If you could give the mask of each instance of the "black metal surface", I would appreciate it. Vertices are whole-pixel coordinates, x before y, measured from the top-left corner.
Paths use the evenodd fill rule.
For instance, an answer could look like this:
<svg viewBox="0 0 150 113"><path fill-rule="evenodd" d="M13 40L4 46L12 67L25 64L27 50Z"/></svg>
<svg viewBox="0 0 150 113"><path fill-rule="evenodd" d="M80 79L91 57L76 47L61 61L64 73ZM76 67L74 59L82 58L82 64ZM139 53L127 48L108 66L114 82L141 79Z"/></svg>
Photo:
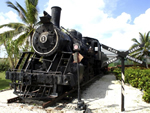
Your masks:
<svg viewBox="0 0 150 113"><path fill-rule="evenodd" d="M21 97L15 97L10 99L9 100L8 98L7 103L12 103L17 101L18 100L22 100Z"/></svg>
<svg viewBox="0 0 150 113"><path fill-rule="evenodd" d="M61 9L60 7L55 6L51 8L52 12L51 13L52 17L51 22L56 26L59 28L60 26L59 25L60 21Z"/></svg>
<svg viewBox="0 0 150 113"><path fill-rule="evenodd" d="M125 69L124 62L124 57L122 57L121 60L121 67L122 65L121 69L122 67L121 78L121 111L125 111L125 87L124 86L125 82L125 78L124 67Z"/></svg>

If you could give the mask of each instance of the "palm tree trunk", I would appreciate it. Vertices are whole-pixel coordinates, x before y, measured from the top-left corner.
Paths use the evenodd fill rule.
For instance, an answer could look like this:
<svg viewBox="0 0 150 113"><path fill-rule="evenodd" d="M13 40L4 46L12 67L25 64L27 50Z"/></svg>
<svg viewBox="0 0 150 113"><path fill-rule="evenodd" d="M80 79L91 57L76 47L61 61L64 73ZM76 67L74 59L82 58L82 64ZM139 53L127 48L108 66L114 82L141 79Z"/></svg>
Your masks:
<svg viewBox="0 0 150 113"><path fill-rule="evenodd" d="M14 69L15 65L14 64L13 57L12 59L8 51L5 40L4 43L4 44L6 51L8 55L9 62L12 69Z"/></svg>

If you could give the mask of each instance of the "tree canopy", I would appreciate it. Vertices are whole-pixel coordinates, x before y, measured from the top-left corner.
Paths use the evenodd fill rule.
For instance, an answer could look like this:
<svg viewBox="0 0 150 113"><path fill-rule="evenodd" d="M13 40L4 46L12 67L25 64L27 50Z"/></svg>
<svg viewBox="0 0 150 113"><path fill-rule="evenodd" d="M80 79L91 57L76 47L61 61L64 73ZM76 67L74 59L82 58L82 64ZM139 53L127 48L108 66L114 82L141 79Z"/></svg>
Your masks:
<svg viewBox="0 0 150 113"><path fill-rule="evenodd" d="M22 45L26 40L27 43L25 44L29 45L29 41L31 44L32 38L32 36L34 32L36 27L39 25L38 20L38 7L37 9L38 0L25 0L25 8L23 8L17 1L15 6L12 2L8 1L6 3L8 7L10 7L16 11L17 11L19 16L23 23L11 23L5 24L0 26L0 28L4 27L8 27L13 29L15 29L11 31L14 36L19 35L17 34L22 34L17 38L18 42L18 45Z"/></svg>
<svg viewBox="0 0 150 113"><path fill-rule="evenodd" d="M19 53L19 49L25 42L24 50L28 50L30 47L32 39L33 34L38 25L39 25L38 20L38 7L37 9L38 0L25 0L25 8L23 7L17 2L14 4L12 2L8 1L6 2L7 6L18 12L17 13L22 21L22 23L18 22L16 23L12 22L7 24L0 25L0 28L7 27L11 28L12 30L7 31L0 34L0 45L2 45L3 44L5 48L9 59L13 69L16 63L14 63L18 60L16 59ZM18 39L12 40L16 35Z"/></svg>
<svg viewBox="0 0 150 113"><path fill-rule="evenodd" d="M144 47L143 47L140 49L134 52L135 53L131 54L137 58L142 59L144 57L148 57L150 54L150 36L149 38L150 31L147 33L145 33L143 34L139 32L139 37L140 35L139 41L135 38L134 38L131 40L135 43L131 46L130 50L131 49L139 45L144 44L145 44Z"/></svg>

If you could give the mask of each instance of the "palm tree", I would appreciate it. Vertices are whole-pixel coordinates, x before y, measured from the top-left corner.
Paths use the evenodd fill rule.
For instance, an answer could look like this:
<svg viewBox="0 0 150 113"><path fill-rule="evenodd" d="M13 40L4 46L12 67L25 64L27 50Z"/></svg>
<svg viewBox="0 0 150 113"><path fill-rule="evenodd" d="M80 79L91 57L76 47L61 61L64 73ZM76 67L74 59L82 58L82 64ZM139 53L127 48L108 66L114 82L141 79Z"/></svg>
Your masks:
<svg viewBox="0 0 150 113"><path fill-rule="evenodd" d="M36 21L38 21L38 12L37 8L38 0L25 0L25 10L17 1L15 6L11 1L6 2L8 7L10 7L18 12L19 16L23 22L24 23L11 23L5 24L0 26L0 28L4 27L8 27L13 29L11 30L0 34L0 45L2 45L3 44L6 50L8 57L10 63L12 68L14 68L16 64L17 58L17 54L19 54L19 51L18 46L21 45L25 42L26 42L26 51L29 47L29 42L31 46L32 36L35 30L35 28L40 24ZM18 34L19 36L15 41L11 39L15 36L17 36Z"/></svg>
<svg viewBox="0 0 150 113"><path fill-rule="evenodd" d="M17 60L16 62L17 57L16 56L17 54L15 53L19 52L18 47L17 48L15 43L14 45L15 42L18 43L15 41L11 41L11 39L14 37L12 36L16 33L13 31L8 31L6 32L2 33L4 34L0 34L0 46L3 44L8 55L8 57L9 63L11 68L14 68L16 64ZM11 44L12 43L14 44Z"/></svg>
<svg viewBox="0 0 150 113"><path fill-rule="evenodd" d="M142 49L137 50L132 54L130 55L137 57L135 58L144 59L145 56L147 59L150 53L150 39L149 35L150 31L146 34L146 33L143 34L139 32L140 37L140 41L139 41L135 38L134 38L131 40L135 43L131 46L130 50L131 49L139 45L144 44L145 44L144 47L140 48Z"/></svg>
<svg viewBox="0 0 150 113"><path fill-rule="evenodd" d="M25 0L25 10L17 1L15 6L12 2L9 2L11 1L6 2L8 7L10 7L18 12L19 16L23 22L24 23L12 23L1 25L0 28L5 27L9 27L15 30L11 31L10 31L14 36L20 34L22 34L16 39L19 41L17 41L19 45L21 45L26 41L27 46L25 47L28 47L30 42L31 45L31 43L33 34L35 30L35 28L40 24L36 21L38 21L38 12L37 8L38 0Z"/></svg>

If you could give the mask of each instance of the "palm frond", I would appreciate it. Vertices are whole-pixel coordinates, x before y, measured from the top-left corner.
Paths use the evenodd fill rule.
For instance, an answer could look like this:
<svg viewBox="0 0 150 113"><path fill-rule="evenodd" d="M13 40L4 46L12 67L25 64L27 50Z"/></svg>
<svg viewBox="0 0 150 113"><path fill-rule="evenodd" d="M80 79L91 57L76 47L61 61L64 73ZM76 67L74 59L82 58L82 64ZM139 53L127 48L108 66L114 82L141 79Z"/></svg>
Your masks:
<svg viewBox="0 0 150 113"><path fill-rule="evenodd" d="M26 15L26 11L25 10L17 1L16 3L17 5L20 10L20 14L19 12L21 18L23 22L27 23Z"/></svg>
<svg viewBox="0 0 150 113"><path fill-rule="evenodd" d="M8 31L0 34L0 45L1 45L7 42L8 40L13 38L14 30L10 30L12 31Z"/></svg>
<svg viewBox="0 0 150 113"><path fill-rule="evenodd" d="M21 12L19 10L12 2L8 1L6 2L7 6L12 8L18 12Z"/></svg>
<svg viewBox="0 0 150 113"><path fill-rule="evenodd" d="M10 23L8 24L0 25L0 28L5 27L9 27L14 29L18 29L20 26L24 26L24 24L20 23Z"/></svg>
<svg viewBox="0 0 150 113"><path fill-rule="evenodd" d="M140 43L144 43L145 41L144 42L144 37L142 33L139 32L140 38Z"/></svg>
<svg viewBox="0 0 150 113"><path fill-rule="evenodd" d="M5 38L2 37L6 37L9 39L11 37L13 37L21 33L24 33L20 35L16 40L18 44L19 45L23 44L24 40L27 40L25 39L30 38L31 40L34 30L35 32L35 27L39 25L41 23L37 22L38 20L38 7L37 9L38 0L25 0L25 5L26 5L24 9L17 1L16 4L11 3L13 2L8 1L6 2L8 7L10 7L16 11L17 11L23 22L27 23L26 24L18 23L12 23L1 25L0 28L4 27L8 27L13 29L14 30L10 31L0 34L0 43L2 39L2 38L5 39ZM11 34L12 36L9 35ZM28 39L27 41L29 41Z"/></svg>
<svg viewBox="0 0 150 113"><path fill-rule="evenodd" d="M2 33L1 35L0 33L1 37L3 37L5 39L12 39L16 32L14 31L16 30L10 30L12 31L7 31Z"/></svg>
<svg viewBox="0 0 150 113"><path fill-rule="evenodd" d="M131 49L138 46L140 44L135 43L129 48Z"/></svg>
<svg viewBox="0 0 150 113"><path fill-rule="evenodd" d="M38 2L38 0L26 0L27 2L33 4L31 5L37 6Z"/></svg>
<svg viewBox="0 0 150 113"><path fill-rule="evenodd" d="M146 42L149 42L149 35L150 31L149 31L146 36Z"/></svg>
<svg viewBox="0 0 150 113"><path fill-rule="evenodd" d="M19 46L23 45L23 44L25 41L27 37L27 33L25 33L21 35L16 39L16 41Z"/></svg>
<svg viewBox="0 0 150 113"><path fill-rule="evenodd" d="M144 45L146 49L148 47L150 43L148 42L147 41Z"/></svg>
<svg viewBox="0 0 150 113"><path fill-rule="evenodd" d="M19 14L19 15L23 22L26 22L26 20L23 13L21 13L23 12L16 7L18 6L15 6L12 2L8 1L6 3L8 7L10 7L17 11Z"/></svg>
<svg viewBox="0 0 150 113"><path fill-rule="evenodd" d="M36 7L36 4L32 4L35 2L32 3L33 0L27 0L25 1L26 5L26 8L27 12L26 16L28 20L31 24L35 24L37 22L38 16L38 11Z"/></svg>
<svg viewBox="0 0 150 113"><path fill-rule="evenodd" d="M133 38L132 41L138 44L140 44L136 38Z"/></svg>

